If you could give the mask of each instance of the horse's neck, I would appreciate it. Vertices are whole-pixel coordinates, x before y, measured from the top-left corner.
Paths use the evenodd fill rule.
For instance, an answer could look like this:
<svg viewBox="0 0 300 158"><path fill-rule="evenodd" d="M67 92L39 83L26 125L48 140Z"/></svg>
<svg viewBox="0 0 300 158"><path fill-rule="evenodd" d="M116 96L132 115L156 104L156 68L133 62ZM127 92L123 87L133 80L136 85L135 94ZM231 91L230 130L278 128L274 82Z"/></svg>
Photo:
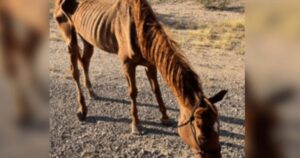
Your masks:
<svg viewBox="0 0 300 158"><path fill-rule="evenodd" d="M174 54L173 60L170 60L168 64L164 66L160 67L162 73L166 73L162 75L164 78L168 83L176 97L179 104L180 108L187 109L185 108L191 109L191 107L199 103L200 99L202 96L202 89L200 83L199 83L197 74L192 70L188 63L186 63L186 59L182 56L181 55L177 56L178 54Z"/></svg>
<svg viewBox="0 0 300 158"><path fill-rule="evenodd" d="M150 51L154 49L149 49L148 54L145 56L156 65L162 75L163 79L165 80L172 90L178 101L180 106L193 106L198 103L203 94L201 85L199 81L197 73L192 69L187 59L180 51L176 44L171 41L170 39L166 39L167 35L166 37L161 38L160 43L151 43L154 45L159 45L159 44L163 45L162 49L157 49L154 51Z"/></svg>
<svg viewBox="0 0 300 158"><path fill-rule="evenodd" d="M128 0L132 5L133 11L134 11L132 15L136 28L139 46L140 49L144 58L151 63L157 67L162 75L163 79L168 83L178 100L180 105L188 105L190 106L194 104L198 101L202 94L202 89L200 83L199 83L197 74L193 71L186 59L180 52L180 50L175 42L171 40L165 32L163 28L158 21L151 7L146 0Z"/></svg>

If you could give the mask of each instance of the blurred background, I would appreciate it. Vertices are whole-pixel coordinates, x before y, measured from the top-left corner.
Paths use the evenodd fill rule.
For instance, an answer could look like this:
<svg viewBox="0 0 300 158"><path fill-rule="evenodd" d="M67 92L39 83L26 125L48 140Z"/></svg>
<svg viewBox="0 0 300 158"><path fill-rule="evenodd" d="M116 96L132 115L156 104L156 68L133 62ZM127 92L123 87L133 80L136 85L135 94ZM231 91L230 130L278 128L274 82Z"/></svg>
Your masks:
<svg viewBox="0 0 300 158"><path fill-rule="evenodd" d="M49 145L48 140L48 73L48 62L47 52L48 46L47 42L48 34L48 1L44 0L2 0L0 3L0 141L0 157L47 157Z"/></svg>
<svg viewBox="0 0 300 158"><path fill-rule="evenodd" d="M300 115L299 89L300 73L299 69L300 45L300 23L299 19L300 13L300 5L299 1L287 0L289 1L273 1L269 0L259 1L256 0L247 2L246 19L246 89L246 145L247 157L299 157L300 141Z"/></svg>

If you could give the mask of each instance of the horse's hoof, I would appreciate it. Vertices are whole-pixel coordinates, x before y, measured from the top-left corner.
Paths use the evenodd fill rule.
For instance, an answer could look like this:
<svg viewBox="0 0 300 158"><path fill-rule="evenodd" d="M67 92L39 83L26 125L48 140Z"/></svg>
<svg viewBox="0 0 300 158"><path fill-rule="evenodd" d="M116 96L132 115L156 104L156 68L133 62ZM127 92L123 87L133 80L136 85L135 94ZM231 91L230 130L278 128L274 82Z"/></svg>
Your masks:
<svg viewBox="0 0 300 158"><path fill-rule="evenodd" d="M93 90L89 91L89 98L92 99L96 99L97 98L97 94L93 91L91 91Z"/></svg>
<svg viewBox="0 0 300 158"><path fill-rule="evenodd" d="M140 131L133 131L132 130L131 135L135 136L139 136L142 135Z"/></svg>
<svg viewBox="0 0 300 158"><path fill-rule="evenodd" d="M140 130L140 127L133 125L132 126L131 135L141 135L142 134Z"/></svg>
<svg viewBox="0 0 300 158"><path fill-rule="evenodd" d="M161 123L165 126L172 126L174 122L173 121L172 119L168 118L166 119L161 119Z"/></svg>
<svg viewBox="0 0 300 158"><path fill-rule="evenodd" d="M81 112L77 112L77 116L79 120L80 121L84 121L86 118L87 113Z"/></svg>

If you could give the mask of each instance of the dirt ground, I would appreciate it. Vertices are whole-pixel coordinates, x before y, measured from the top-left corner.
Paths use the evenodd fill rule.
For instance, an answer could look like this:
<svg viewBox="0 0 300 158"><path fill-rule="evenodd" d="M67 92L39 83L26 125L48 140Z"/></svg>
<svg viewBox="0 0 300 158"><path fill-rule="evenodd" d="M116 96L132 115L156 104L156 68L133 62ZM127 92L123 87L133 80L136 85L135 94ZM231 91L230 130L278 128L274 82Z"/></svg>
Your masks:
<svg viewBox="0 0 300 158"><path fill-rule="evenodd" d="M139 92L137 100L139 116L144 133L140 136L134 136L130 134L130 112L129 99L127 91L127 83L121 71L120 64L116 55L110 54L96 48L90 67L90 75L94 90L98 95L97 99L87 99L87 105L89 109L86 121L80 122L76 116L77 105L76 100L76 90L70 74L70 63L66 45L60 38L52 17L50 17L51 36L50 45L50 126L50 157L130 157L174 157L179 158L192 157L192 153L178 135L176 127L166 127L160 124L160 114L157 103L145 75L143 67L138 67L137 74L137 84ZM180 45L202 81L205 94L210 96L222 89L228 89L229 93L222 102L216 105L219 110L221 122L221 133L220 137L223 157L244 157L244 110L244 55L232 51L217 49L209 47L200 47L193 45L192 41L198 39L190 39ZM196 29L199 24L210 24L228 20L243 18L244 14L239 8L221 11L213 10L206 10L198 3L194 1L182 1L176 2L172 1L162 2L153 2L153 7L160 20L170 31L174 40L185 39L187 29ZM159 75L159 80L164 101L168 109L168 114L176 123L179 111L175 98Z"/></svg>

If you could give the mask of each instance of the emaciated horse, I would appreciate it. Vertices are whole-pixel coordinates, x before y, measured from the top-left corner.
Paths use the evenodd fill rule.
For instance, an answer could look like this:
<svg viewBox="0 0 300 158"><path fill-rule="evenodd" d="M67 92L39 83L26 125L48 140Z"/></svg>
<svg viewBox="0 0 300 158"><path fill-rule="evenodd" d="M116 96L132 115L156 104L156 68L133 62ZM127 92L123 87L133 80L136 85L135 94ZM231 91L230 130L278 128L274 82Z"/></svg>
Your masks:
<svg viewBox="0 0 300 158"><path fill-rule="evenodd" d="M55 16L59 29L63 36L68 47L72 65L72 73L77 89L79 107L77 115L80 120L85 120L87 113L87 109L82 91L80 87L79 71L77 62L81 63L84 71L85 79L85 84L89 91L89 94L92 98L94 95L88 73L89 65L93 52L93 48L96 47L111 53L117 54L121 62L124 74L128 82L128 89L131 102L132 126L132 133L139 133L139 122L136 104L137 90L135 78L135 70L138 65L146 67L146 73L152 89L157 99L162 116L162 123L169 123L169 118L166 112L166 108L161 97L161 93L157 79L157 69L172 90L177 99L180 109L179 127L178 132L183 141L191 147L196 157L221 157L221 148L219 142L218 117L218 113L214 103L221 100L227 92L223 90L211 98L208 98L203 94L202 87L199 81L198 76L193 70L176 43L168 37L160 23L158 21L152 9L146 0L56 0ZM77 35L81 37L84 46L82 55L78 46Z"/></svg>

